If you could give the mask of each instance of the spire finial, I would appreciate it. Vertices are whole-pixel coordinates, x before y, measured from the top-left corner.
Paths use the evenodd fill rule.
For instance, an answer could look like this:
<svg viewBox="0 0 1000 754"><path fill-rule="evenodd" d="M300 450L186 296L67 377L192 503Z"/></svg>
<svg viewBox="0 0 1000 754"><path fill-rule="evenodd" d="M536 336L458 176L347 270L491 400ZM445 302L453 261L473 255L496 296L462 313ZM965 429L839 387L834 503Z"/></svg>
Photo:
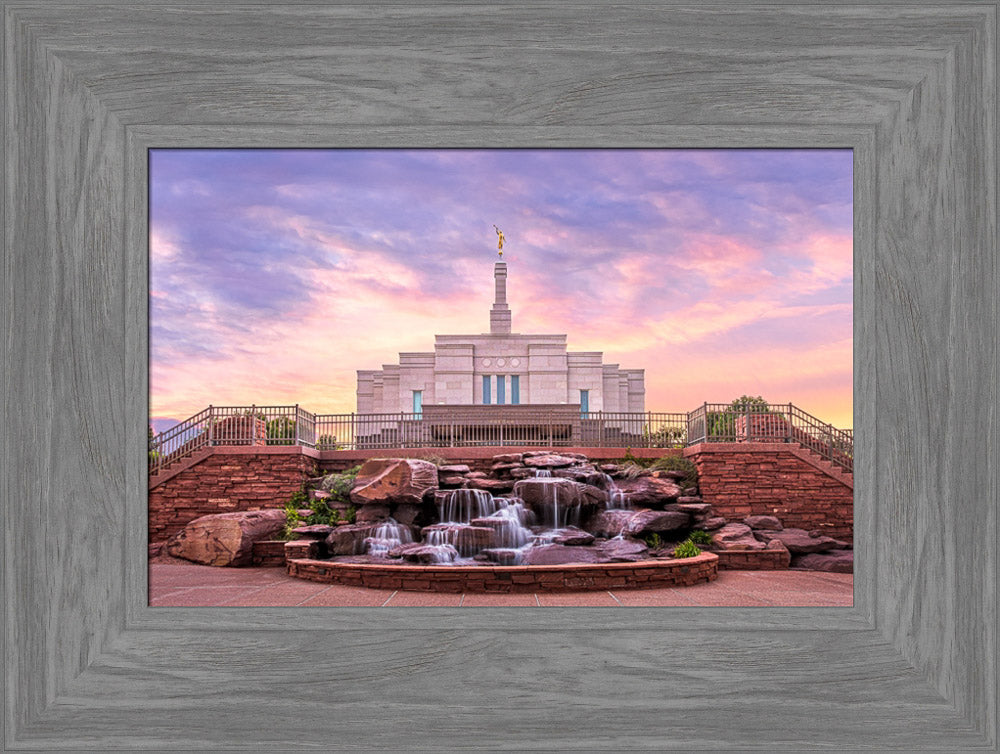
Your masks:
<svg viewBox="0 0 1000 754"><path fill-rule="evenodd" d="M494 227L498 237L498 254L501 259L503 255L503 246L505 239L503 232L494 224L493 227Z"/></svg>

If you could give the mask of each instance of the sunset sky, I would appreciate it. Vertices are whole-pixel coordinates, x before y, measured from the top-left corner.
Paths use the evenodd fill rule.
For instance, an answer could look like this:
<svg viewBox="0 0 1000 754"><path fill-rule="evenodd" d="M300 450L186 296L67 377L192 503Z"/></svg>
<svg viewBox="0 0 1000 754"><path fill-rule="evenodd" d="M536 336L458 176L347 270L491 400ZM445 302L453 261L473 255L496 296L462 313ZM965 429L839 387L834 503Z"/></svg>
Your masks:
<svg viewBox="0 0 1000 754"><path fill-rule="evenodd" d="M503 228L514 333L566 333L572 351L604 351L604 361L645 370L647 410L685 412L704 402L727 402L745 393L794 404L840 427L852 427L852 153L848 150L155 150L151 152L150 309L150 416L158 432L210 405L299 405L318 414L355 411L356 371L397 362L399 351L433 351L434 334L488 333L496 244L493 223Z"/></svg>

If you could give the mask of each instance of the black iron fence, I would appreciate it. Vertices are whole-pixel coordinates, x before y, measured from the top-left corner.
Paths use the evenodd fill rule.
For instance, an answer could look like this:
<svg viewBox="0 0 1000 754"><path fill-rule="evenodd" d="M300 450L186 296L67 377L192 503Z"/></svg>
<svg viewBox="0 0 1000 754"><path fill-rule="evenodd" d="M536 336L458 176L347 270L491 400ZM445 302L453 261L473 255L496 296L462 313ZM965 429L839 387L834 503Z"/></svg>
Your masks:
<svg viewBox="0 0 1000 754"><path fill-rule="evenodd" d="M314 414L298 406L264 406L210 407L183 422L149 438L149 471L152 476L200 449L215 446L304 446L324 450L355 450L430 447L504 446L680 448L703 442L795 442L848 471L853 471L853 432L823 422L792 404L758 404L736 408L729 404L706 403L690 412L580 412L579 406L538 406L428 407L420 413L338 414Z"/></svg>

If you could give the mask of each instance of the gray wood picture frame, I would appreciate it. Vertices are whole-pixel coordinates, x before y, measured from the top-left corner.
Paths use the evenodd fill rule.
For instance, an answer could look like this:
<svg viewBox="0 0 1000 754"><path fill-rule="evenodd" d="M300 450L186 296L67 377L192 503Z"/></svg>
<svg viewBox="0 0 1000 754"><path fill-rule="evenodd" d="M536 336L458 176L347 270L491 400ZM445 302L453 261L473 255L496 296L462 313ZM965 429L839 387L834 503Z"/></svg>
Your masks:
<svg viewBox="0 0 1000 754"><path fill-rule="evenodd" d="M997 266L997 3L790 5L505 4L236 4L215 0L198 4L4 2L4 271L3 286L4 746L11 750L758 750L834 749L997 750ZM167 146L351 146L850 147L855 153L855 300L856 574L854 608L580 609L151 609L145 604L147 328L146 149Z"/></svg>

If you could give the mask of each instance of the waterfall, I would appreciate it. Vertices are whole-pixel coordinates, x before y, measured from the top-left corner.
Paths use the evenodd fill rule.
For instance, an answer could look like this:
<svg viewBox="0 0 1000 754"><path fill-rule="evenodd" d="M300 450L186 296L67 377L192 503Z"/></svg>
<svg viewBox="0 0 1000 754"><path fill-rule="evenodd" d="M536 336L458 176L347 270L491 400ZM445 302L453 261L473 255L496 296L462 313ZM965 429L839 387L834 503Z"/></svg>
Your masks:
<svg viewBox="0 0 1000 754"><path fill-rule="evenodd" d="M413 539L409 527L401 526L394 519L390 518L375 528L370 536L365 538L365 550L368 555L382 558L387 557L391 550L403 544L412 543Z"/></svg>
<svg viewBox="0 0 1000 754"><path fill-rule="evenodd" d="M473 518L481 518L489 516L497 511L497 503L490 493L484 490L468 489L458 489L450 492L438 505L439 521L443 523L461 523L468 524Z"/></svg>
<svg viewBox="0 0 1000 754"><path fill-rule="evenodd" d="M625 492L621 491L617 486L612 477L604 473L605 484L607 491L606 509L628 509L628 503Z"/></svg>

